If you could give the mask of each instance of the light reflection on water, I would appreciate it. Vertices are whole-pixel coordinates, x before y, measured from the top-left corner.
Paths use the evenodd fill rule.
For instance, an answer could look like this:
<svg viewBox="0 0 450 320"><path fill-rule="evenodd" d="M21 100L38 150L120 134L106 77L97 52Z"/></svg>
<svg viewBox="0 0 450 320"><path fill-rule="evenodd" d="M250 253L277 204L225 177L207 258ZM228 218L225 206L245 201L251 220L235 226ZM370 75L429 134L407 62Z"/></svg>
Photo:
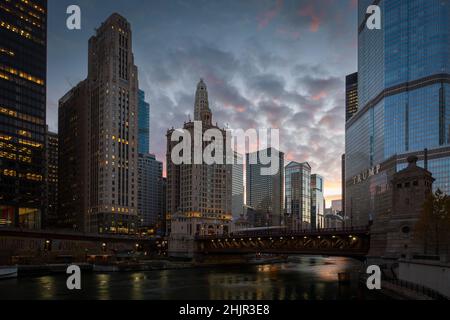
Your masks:
<svg viewBox="0 0 450 320"><path fill-rule="evenodd" d="M170 270L147 272L97 274L86 274L82 276L82 288L80 292L66 290L66 276L48 276L37 278L6 280L0 282L0 299L90 299L98 300L121 299L144 300L199 300L204 299L237 300L301 300L368 299L379 298L359 287L357 281L347 285L339 285L337 280L339 272L357 269L361 264L357 261L345 258L304 257L297 257L295 261L281 264L269 265L234 267L226 267L211 269Z"/></svg>

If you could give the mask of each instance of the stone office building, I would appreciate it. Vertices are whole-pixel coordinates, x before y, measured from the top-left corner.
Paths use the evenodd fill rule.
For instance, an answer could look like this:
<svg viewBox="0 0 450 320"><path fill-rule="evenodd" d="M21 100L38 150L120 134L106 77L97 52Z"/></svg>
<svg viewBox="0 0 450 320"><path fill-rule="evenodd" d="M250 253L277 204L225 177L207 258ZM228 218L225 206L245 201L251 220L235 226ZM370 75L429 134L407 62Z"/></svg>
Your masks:
<svg viewBox="0 0 450 320"><path fill-rule="evenodd" d="M61 196L67 196L60 205L74 209L69 212L72 217L64 217L66 224L75 223L77 229L95 233L132 234L136 232L138 215L137 204L138 190L137 186L138 154L138 72L134 62L132 47L132 33L130 24L125 18L115 13L108 18L96 31L96 35L89 40L88 77L60 100L60 111L69 110L80 117L63 119L59 126L62 133L61 143L72 140L75 149L65 146L60 148L61 168L61 183L65 172L64 161L80 162L69 164L73 167L79 166L82 171L65 178L74 178L65 182L68 187L72 185L77 186L76 193L70 198L70 190L62 191ZM66 210L59 213L65 215Z"/></svg>
<svg viewBox="0 0 450 320"><path fill-rule="evenodd" d="M193 252L193 238L200 235L212 235L229 233L232 216L232 165L226 163L226 158L223 154L223 164L206 164L203 160L202 164L194 164L194 153L190 155L191 163L175 164L172 158L172 149L180 143L172 141L172 136L176 130L172 129L167 132L167 203L166 226L169 237L169 253L173 256L191 256ZM203 135L209 129L218 129L222 134L224 146L226 145L226 131L212 124L212 113L209 107L209 103L207 87L203 80L198 83L195 98L195 112L194 121L190 121L184 124L183 131L189 132L191 140L191 146L195 145L194 137L198 134ZM201 154L209 144L204 142L201 146ZM194 131L201 123L201 132Z"/></svg>

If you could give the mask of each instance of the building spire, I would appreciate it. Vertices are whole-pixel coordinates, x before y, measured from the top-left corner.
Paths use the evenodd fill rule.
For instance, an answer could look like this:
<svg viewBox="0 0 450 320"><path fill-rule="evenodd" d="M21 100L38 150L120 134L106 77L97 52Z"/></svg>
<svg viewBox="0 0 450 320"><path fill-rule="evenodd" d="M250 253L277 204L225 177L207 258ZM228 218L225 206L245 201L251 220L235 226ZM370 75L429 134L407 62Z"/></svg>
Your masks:
<svg viewBox="0 0 450 320"><path fill-rule="evenodd" d="M201 78L198 84L195 97L195 102L194 121L202 121L204 125L212 125L212 116L211 111L209 107L208 93L206 84L204 82Z"/></svg>

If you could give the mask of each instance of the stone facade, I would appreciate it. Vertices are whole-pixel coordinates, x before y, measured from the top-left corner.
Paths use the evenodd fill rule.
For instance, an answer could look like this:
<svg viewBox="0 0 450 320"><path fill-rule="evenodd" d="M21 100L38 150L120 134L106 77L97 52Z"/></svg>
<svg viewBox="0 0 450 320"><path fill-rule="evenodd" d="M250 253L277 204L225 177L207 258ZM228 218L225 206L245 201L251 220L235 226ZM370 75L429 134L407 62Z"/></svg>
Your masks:
<svg viewBox="0 0 450 320"><path fill-rule="evenodd" d="M391 210L377 216L371 228L371 248L369 256L395 260L409 256L420 252L420 248L418 248L414 241L414 229L421 213L427 195L431 194L434 180L431 173L427 170L417 166L418 157L411 155L408 159L408 167L392 175L392 179L389 187L392 203Z"/></svg>
<svg viewBox="0 0 450 320"><path fill-rule="evenodd" d="M132 51L132 37L131 26L125 18L115 13L110 16L96 31L96 35L90 38L89 43L87 79L70 91L60 100L60 104L59 131L61 135L60 158L61 206L59 214L61 224L69 228L95 233L132 234L137 231L137 215L138 113L138 74Z"/></svg>
<svg viewBox="0 0 450 320"><path fill-rule="evenodd" d="M89 40L89 53L88 76L90 99L89 143L89 183L88 224L90 232L129 234L136 232L138 210L137 206L138 140L138 71L134 63L134 58L132 50L132 31L129 22L118 14L112 14L97 30L96 35Z"/></svg>
<svg viewBox="0 0 450 320"><path fill-rule="evenodd" d="M172 160L172 150L181 142L172 140L172 135L176 130L172 129L167 132L167 200L166 229L169 236L169 254L173 256L180 256L191 257L193 252L193 240L196 236L221 234L229 232L232 218L232 164L226 164L226 155L224 155L223 164L206 164L203 160L201 164L194 164L194 153L190 155L191 163L175 164ZM198 84L195 99L195 119L184 124L183 131L190 134L190 146L193 151L200 135L202 140L205 132L210 129L219 129L223 138L223 146L227 146L226 131L212 124L212 114L210 109L206 84L201 80ZM202 153L209 144L203 141L201 147Z"/></svg>
<svg viewBox="0 0 450 320"><path fill-rule="evenodd" d="M388 257L405 257L409 254L419 253L420 249L414 243L413 239L415 226L423 209L423 205L428 195L432 193L432 188L434 180L430 172L417 166L417 157L412 156L408 158L409 166L405 169L395 174L392 181L393 197L393 211L389 220L385 255Z"/></svg>

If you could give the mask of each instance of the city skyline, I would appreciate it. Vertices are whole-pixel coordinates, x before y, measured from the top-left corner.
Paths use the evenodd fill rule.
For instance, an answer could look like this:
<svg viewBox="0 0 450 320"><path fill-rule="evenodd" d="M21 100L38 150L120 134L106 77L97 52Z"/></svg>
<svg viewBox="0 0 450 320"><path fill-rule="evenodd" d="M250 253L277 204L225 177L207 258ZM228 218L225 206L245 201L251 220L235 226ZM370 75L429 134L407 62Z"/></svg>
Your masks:
<svg viewBox="0 0 450 320"><path fill-rule="evenodd" d="M164 306L162 312L186 316L273 316L277 312L271 305L272 301L379 300L450 300L450 0L232 0L228 2L205 0L117 0L113 2L80 0L75 4L62 0L0 0L0 300L168 300L184 304L180 309ZM196 301L224 300L214 307L195 307Z"/></svg>
<svg viewBox="0 0 450 320"><path fill-rule="evenodd" d="M327 182L325 188L327 201L341 197L340 156L344 152L345 75L356 71L356 44L356 1L345 1L343 5L319 1L252 1L244 3L232 2L221 8L222 4L201 2L186 4L176 1L166 4L157 1L141 3L134 9L130 9L129 2L119 1L99 7L92 2L78 1L82 12L82 31L69 31L65 26L67 1L49 2L49 16L48 121L51 130L56 130L57 101L68 89L86 76L87 41L96 26L113 12L123 13L130 22L134 31L134 50L140 77L139 87L146 92L148 102L152 105L151 140L152 152L161 160L165 159L165 131L175 123L182 123L193 116L191 108L194 98L191 88L202 76L207 82L214 100L213 111L220 126L231 124L244 129L266 127L281 128L281 150L286 152L286 165L290 161L308 161L317 173L322 174ZM198 13L206 18L201 21L193 21ZM214 40L219 32L223 37L221 43ZM347 14L351 19L342 18L349 10L355 14ZM331 44L334 50L322 50ZM254 117L255 110L260 116ZM186 27L180 25L184 20Z"/></svg>

